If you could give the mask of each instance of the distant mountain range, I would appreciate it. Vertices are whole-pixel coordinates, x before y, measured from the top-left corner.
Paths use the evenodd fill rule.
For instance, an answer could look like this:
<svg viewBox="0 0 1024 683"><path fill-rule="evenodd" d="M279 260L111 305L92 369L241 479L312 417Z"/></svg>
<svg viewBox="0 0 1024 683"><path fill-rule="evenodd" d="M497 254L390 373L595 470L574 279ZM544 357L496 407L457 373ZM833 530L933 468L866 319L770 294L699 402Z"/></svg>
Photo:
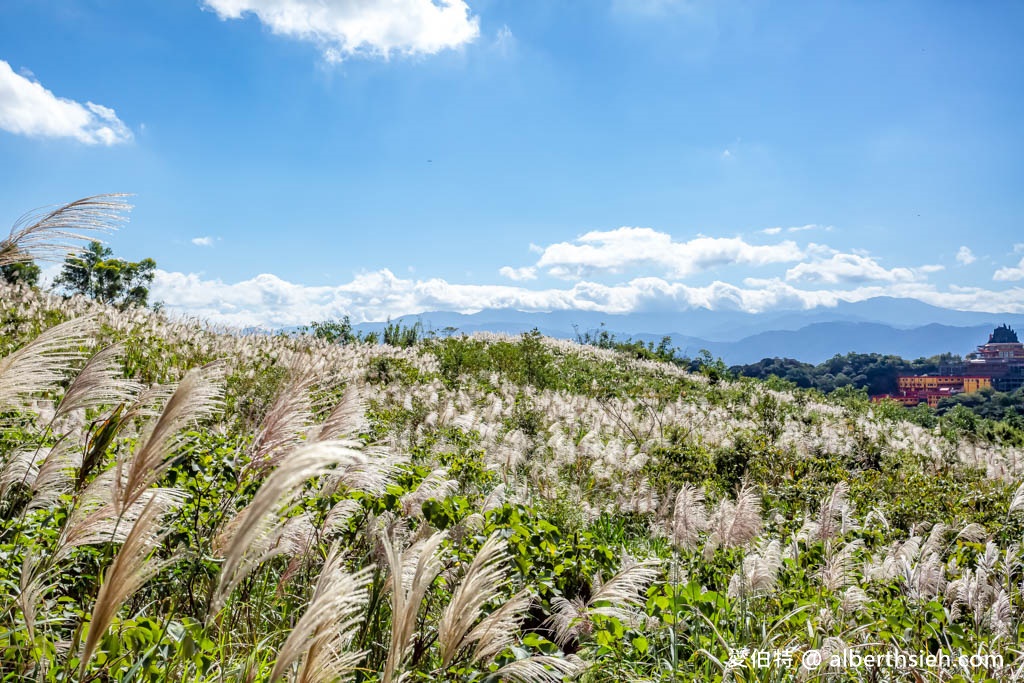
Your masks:
<svg viewBox="0 0 1024 683"><path fill-rule="evenodd" d="M908 359L948 352L963 355L986 341L993 328L1002 322L1024 331L1024 315L965 312L941 308L910 299L880 297L854 303L841 303L833 308L779 311L756 314L737 311L697 310L616 315L576 311L532 313L509 310L486 310L473 314L433 312L395 319L408 326L420 321L425 328L440 333L449 327L463 333L489 331L516 334L536 328L547 336L575 339L575 335L604 328L621 339L630 338L657 342L666 334L685 355L693 356L704 348L730 365L752 363L767 357L789 357L814 364L847 352L896 354ZM355 328L363 332L382 329L385 323L362 323Z"/></svg>

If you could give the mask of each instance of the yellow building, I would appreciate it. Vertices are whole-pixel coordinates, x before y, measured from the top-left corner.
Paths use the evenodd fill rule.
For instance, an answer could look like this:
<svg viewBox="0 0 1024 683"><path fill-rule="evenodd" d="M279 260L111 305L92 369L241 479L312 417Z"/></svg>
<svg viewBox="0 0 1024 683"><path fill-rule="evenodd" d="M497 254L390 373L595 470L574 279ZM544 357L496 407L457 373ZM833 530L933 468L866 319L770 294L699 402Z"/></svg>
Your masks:
<svg viewBox="0 0 1024 683"><path fill-rule="evenodd" d="M959 388L963 385L965 378L955 376L926 375L922 376L898 376L898 386L901 391L911 391L929 389L954 388Z"/></svg>
<svg viewBox="0 0 1024 683"><path fill-rule="evenodd" d="M972 393L984 388L990 388L992 384L990 377L985 377L972 376L968 377L963 377L963 391L966 393Z"/></svg>

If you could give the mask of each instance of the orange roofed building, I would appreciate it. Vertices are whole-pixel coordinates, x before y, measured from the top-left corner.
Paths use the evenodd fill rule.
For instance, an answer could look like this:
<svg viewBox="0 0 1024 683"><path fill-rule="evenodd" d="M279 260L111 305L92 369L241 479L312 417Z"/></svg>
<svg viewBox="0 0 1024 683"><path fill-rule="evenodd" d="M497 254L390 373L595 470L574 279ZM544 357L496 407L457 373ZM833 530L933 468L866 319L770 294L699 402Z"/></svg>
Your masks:
<svg viewBox="0 0 1024 683"><path fill-rule="evenodd" d="M875 401L890 399L911 407L925 402L932 407L937 407L940 399L962 393L972 393L984 388L993 388L999 391L1013 391L1024 386L1024 347L1013 330L1004 324L990 334L988 343L979 346L976 351L969 354L963 362L942 366L938 375L901 375L897 378L898 392L894 395L887 394L871 397Z"/></svg>

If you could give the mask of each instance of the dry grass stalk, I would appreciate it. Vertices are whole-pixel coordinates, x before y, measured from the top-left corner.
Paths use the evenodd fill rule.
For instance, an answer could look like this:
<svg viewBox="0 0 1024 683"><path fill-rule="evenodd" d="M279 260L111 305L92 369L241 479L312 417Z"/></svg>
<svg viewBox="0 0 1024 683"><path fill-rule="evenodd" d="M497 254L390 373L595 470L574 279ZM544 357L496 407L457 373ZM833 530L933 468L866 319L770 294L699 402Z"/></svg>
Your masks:
<svg viewBox="0 0 1024 683"><path fill-rule="evenodd" d="M24 215L16 221L8 237L0 241L0 266L36 259L48 260L61 258L70 252L80 251L81 247L75 244L95 237L86 233L100 234L112 231L127 219L126 214L132 207L124 201L125 194L102 194L84 198L60 206L44 208Z"/></svg>
<svg viewBox="0 0 1024 683"><path fill-rule="evenodd" d="M457 586L438 626L438 639L443 667L448 668L462 652L473 646L470 663L489 662L511 644L532 601L529 591L519 592L487 616L483 616L483 606L499 599L502 591L509 583L509 558L505 541L496 533L491 535L477 553L461 582Z"/></svg>
<svg viewBox="0 0 1024 683"><path fill-rule="evenodd" d="M555 642L563 647L573 641L590 633L592 629L591 616L600 615L618 619L626 623L631 623L634 610L644 606L643 596L647 588L660 574L660 564L655 561L646 561L625 567L605 583L595 582L595 588L589 600L585 601L579 598L567 599L560 596L552 599L553 612L546 622L555 631Z"/></svg>
<svg viewBox="0 0 1024 683"><path fill-rule="evenodd" d="M364 426L364 414L365 404L362 385L352 382L346 388L339 402L331 411L321 424L314 429L310 436L312 441L355 437Z"/></svg>
<svg viewBox="0 0 1024 683"><path fill-rule="evenodd" d="M510 662L494 672L495 679L503 681L514 681L518 683L560 683L568 678L573 678L584 670L583 662L577 657L571 655L565 658L550 656L535 656Z"/></svg>
<svg viewBox="0 0 1024 683"><path fill-rule="evenodd" d="M91 618L89 631L82 651L79 675L84 673L101 638L106 632L117 613L126 600L162 569L176 561L175 557L159 560L151 556L162 536L159 532L162 507L154 501L150 501L135 521L122 546L105 575L95 602Z"/></svg>
<svg viewBox="0 0 1024 683"><path fill-rule="evenodd" d="M339 548L336 544L330 550L311 598L303 615L292 630L279 652L270 680L275 681L282 677L300 658L304 658L295 680L300 683L310 683L314 681L334 681L346 678L365 656L365 652L349 650L357 626L361 623L368 600L367 586L373 568L366 568L354 574L345 573Z"/></svg>
<svg viewBox="0 0 1024 683"><path fill-rule="evenodd" d="M92 316L82 316L49 328L29 343L0 360L0 410L19 407L19 401L21 397L53 389L86 354L81 348L97 333L99 326L97 319Z"/></svg>
<svg viewBox="0 0 1024 683"><path fill-rule="evenodd" d="M405 516L422 517L422 504L431 499L443 499L454 494L458 489L458 480L448 479L448 472L444 469L435 469L425 478L421 482L415 490L403 496L400 501Z"/></svg>
<svg viewBox="0 0 1024 683"><path fill-rule="evenodd" d="M706 557L719 547L731 548L747 544L759 535L763 524L760 497L754 488L745 482L738 491L735 501L724 500L720 502L709 524L710 533L704 551Z"/></svg>
<svg viewBox="0 0 1024 683"><path fill-rule="evenodd" d="M72 411L122 403L131 403L143 389L142 385L122 377L123 372L119 361L124 349L122 344L115 344L100 351L91 357L69 386L58 406L51 422L55 422Z"/></svg>
<svg viewBox="0 0 1024 683"><path fill-rule="evenodd" d="M313 409L310 396L310 392L317 383L318 375L307 360L293 362L288 383L281 389L265 416L250 449L251 464L259 471L264 472L277 466L288 453L301 443L301 437L313 418Z"/></svg>
<svg viewBox="0 0 1024 683"><path fill-rule="evenodd" d="M257 566L273 555L282 530L282 523L276 512L293 500L301 488L309 479L322 475L337 466L344 467L365 464L369 458L363 453L341 443L328 441L304 446L297 449L274 471L267 478L247 507L239 513L218 540L219 553L224 559L217 587L212 598L208 618L212 618L224 605L231 591Z"/></svg>
<svg viewBox="0 0 1024 683"><path fill-rule="evenodd" d="M703 492L690 484L684 484L675 498L671 528L672 543L679 548L692 551L697 545L700 533L706 530L708 523Z"/></svg>
<svg viewBox="0 0 1024 683"><path fill-rule="evenodd" d="M127 468L122 460L118 462L114 479L116 490L114 500L120 509L125 509L135 503L146 489L156 482L172 464L168 457L177 443L178 433L190 424L212 415L221 405L223 369L219 363L190 370L182 380L160 415L148 430L142 441L128 461ZM126 469L126 476L120 476Z"/></svg>
<svg viewBox="0 0 1024 683"><path fill-rule="evenodd" d="M387 661L381 683L391 683L395 678L395 673L401 671L413 642L419 609L428 590L442 569L440 554L441 545L446 537L446 532L438 532L415 544L401 552L394 541L385 534L381 539L391 574L392 631Z"/></svg>
<svg viewBox="0 0 1024 683"><path fill-rule="evenodd" d="M778 573L782 566L780 542L776 539L762 541L755 552L749 553L745 556L741 565L730 579L728 593L730 597L757 597L770 592L776 588Z"/></svg>

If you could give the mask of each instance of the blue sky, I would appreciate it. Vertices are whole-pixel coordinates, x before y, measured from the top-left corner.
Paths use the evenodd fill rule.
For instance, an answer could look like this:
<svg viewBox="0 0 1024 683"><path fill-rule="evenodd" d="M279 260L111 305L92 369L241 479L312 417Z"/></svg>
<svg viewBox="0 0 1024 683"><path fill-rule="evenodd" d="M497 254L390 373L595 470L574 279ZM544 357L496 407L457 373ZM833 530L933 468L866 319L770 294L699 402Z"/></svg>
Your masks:
<svg viewBox="0 0 1024 683"><path fill-rule="evenodd" d="M124 258L155 257L161 269L153 293L171 309L238 324L294 324L347 314L360 321L423 311L511 307L526 310L682 310L697 306L754 310L811 307L881 295L905 296L956 309L1024 312L1024 165L1024 91L1020 87L1024 6L1018 3L792 3L643 0L4 0L0 12L0 219L11 223L26 210L101 192L134 192L132 222L110 241Z"/></svg>

